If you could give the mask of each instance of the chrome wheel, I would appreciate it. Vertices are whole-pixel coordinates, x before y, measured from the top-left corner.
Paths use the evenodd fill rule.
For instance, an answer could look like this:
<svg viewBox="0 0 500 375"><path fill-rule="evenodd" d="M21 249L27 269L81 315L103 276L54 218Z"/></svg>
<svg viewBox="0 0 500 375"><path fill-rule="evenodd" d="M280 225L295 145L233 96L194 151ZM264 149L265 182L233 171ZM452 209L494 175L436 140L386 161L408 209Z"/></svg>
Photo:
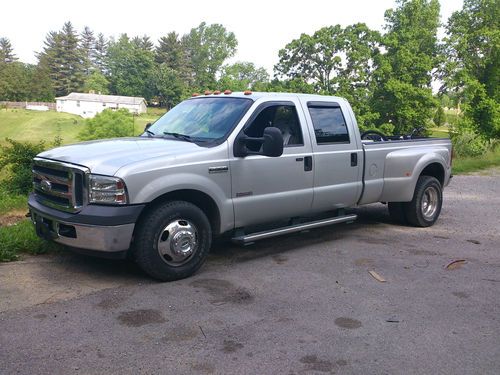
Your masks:
<svg viewBox="0 0 500 375"><path fill-rule="evenodd" d="M167 225L161 232L157 242L159 254L167 264L173 266L180 266L188 262L195 253L198 246L198 236L196 228L193 224L186 220L175 220Z"/></svg>
<svg viewBox="0 0 500 375"><path fill-rule="evenodd" d="M433 186L428 186L425 190L422 196L421 211L424 218L428 220L432 220L437 211L438 204L439 200L439 195L437 189Z"/></svg>

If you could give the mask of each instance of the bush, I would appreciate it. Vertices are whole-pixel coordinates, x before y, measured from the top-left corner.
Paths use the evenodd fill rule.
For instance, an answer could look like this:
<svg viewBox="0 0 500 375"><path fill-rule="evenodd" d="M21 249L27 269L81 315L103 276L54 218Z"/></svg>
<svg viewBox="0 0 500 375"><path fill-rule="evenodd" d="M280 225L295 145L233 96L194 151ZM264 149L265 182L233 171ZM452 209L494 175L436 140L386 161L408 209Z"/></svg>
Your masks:
<svg viewBox="0 0 500 375"><path fill-rule="evenodd" d="M34 157L45 149L45 143L41 141L37 143L23 142L16 141L6 138L7 144L2 146L1 145L0 164L0 171L5 172L5 178L1 182L5 190L17 194L27 194L32 188L32 161Z"/></svg>
<svg viewBox="0 0 500 375"><path fill-rule="evenodd" d="M129 111L125 109L121 109L114 111L109 109L108 108L91 119L86 119L84 127L77 137L81 140L92 140L108 138L132 136L134 132L133 125L134 127L133 119Z"/></svg>
<svg viewBox="0 0 500 375"><path fill-rule="evenodd" d="M452 141L455 154L460 157L474 157L482 155L489 149L489 143L480 136L475 132L471 130L463 130L458 133L452 133Z"/></svg>
<svg viewBox="0 0 500 375"><path fill-rule="evenodd" d="M433 120L434 124L438 127L440 127L444 125L446 121L446 117L443 108L440 106L439 105L434 115Z"/></svg>

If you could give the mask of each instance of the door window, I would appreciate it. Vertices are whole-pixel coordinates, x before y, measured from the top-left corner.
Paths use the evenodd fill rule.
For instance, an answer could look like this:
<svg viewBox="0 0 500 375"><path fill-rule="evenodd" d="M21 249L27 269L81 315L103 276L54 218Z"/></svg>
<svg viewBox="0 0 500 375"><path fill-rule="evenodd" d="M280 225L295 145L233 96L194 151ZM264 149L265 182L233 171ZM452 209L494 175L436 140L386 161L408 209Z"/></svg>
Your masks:
<svg viewBox="0 0 500 375"><path fill-rule="evenodd" d="M262 137L265 128L270 127L275 127L281 130L284 142L284 147L300 146L304 145L301 127L295 106L293 105L272 105L263 109L252 122L249 127L245 129L245 134L250 137ZM253 151L258 151L261 145L260 141L253 144L247 144L248 148Z"/></svg>

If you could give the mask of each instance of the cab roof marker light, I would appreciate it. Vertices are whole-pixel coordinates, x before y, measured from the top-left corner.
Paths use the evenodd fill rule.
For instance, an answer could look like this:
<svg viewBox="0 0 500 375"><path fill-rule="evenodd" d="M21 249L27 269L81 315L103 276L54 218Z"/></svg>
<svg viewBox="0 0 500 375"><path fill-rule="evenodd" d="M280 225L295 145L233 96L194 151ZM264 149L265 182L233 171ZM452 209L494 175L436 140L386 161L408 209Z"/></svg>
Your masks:
<svg viewBox="0 0 500 375"><path fill-rule="evenodd" d="M232 92L231 90L225 90L224 93L225 95L229 95L233 93Z"/></svg>
<svg viewBox="0 0 500 375"><path fill-rule="evenodd" d="M192 97L196 97L201 95L198 93L194 93L193 92Z"/></svg>
<svg viewBox="0 0 500 375"><path fill-rule="evenodd" d="M217 90L212 93L215 95L220 95L221 93L221 91Z"/></svg>
<svg viewBox="0 0 500 375"><path fill-rule="evenodd" d="M244 95L251 95L252 93L253 92L249 90L245 90L247 91L244 91Z"/></svg>
<svg viewBox="0 0 500 375"><path fill-rule="evenodd" d="M210 95L213 93L211 91L207 90L203 93L206 95Z"/></svg>

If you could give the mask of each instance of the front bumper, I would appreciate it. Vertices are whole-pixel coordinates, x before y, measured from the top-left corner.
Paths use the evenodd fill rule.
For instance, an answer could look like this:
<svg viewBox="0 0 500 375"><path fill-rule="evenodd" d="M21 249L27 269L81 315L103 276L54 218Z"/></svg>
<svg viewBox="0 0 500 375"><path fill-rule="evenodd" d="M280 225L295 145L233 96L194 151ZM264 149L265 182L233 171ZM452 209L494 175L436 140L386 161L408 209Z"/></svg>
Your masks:
<svg viewBox="0 0 500 375"><path fill-rule="evenodd" d="M135 224L145 205L123 206L100 206L94 205L85 207L82 211L76 214L69 214L44 206L37 202L34 196L30 195L28 203L32 220L35 226L37 235L45 239L54 241L71 247L102 252L118 252L129 249Z"/></svg>

